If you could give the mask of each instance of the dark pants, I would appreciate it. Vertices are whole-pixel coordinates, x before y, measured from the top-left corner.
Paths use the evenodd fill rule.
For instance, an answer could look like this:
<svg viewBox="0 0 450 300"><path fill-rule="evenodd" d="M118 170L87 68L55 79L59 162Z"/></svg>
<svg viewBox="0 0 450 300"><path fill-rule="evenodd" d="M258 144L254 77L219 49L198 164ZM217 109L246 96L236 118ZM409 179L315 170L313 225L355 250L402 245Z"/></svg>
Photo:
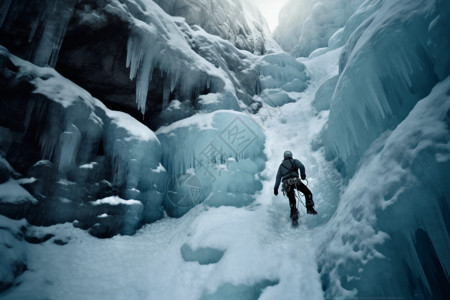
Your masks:
<svg viewBox="0 0 450 300"><path fill-rule="evenodd" d="M305 195L306 203L306 207L314 207L313 197L312 193L308 188L307 186L303 184L299 179L295 184L290 185L288 191L287 190L287 195L289 199L291 209L293 209L296 207L295 188Z"/></svg>

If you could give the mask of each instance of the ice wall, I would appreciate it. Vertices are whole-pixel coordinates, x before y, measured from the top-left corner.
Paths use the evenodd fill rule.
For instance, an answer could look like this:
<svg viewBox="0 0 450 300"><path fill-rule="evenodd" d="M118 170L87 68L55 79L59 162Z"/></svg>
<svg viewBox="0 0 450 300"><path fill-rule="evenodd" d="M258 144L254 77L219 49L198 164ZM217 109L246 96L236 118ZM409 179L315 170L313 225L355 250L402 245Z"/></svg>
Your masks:
<svg viewBox="0 0 450 300"><path fill-rule="evenodd" d="M279 15L279 25L274 32L273 37L285 50L298 57L308 56L316 49L328 46L329 39L340 29L344 26L349 18L364 1L362 0L335 0L331 1L315 0L291 0L285 4Z"/></svg>
<svg viewBox="0 0 450 300"><path fill-rule="evenodd" d="M312 104L319 111L325 110L329 110L330 108L331 100L339 77L340 76L336 75L329 79L321 85L315 94L314 100Z"/></svg>
<svg viewBox="0 0 450 300"><path fill-rule="evenodd" d="M384 132L392 129L405 118L417 101L427 95L433 86L448 75L450 68L446 47L449 43L448 24L449 5L440 1L405 1L386 1L376 14L358 27L348 41L341 54L339 79L332 99L328 127L325 132L324 139L329 158L338 157L344 164L346 173L350 176L355 172L359 159L370 144Z"/></svg>
<svg viewBox="0 0 450 300"><path fill-rule="evenodd" d="M275 41L286 51L291 51L297 44L301 36L304 22L308 17L311 12L314 1L310 0L298 1L300 0L290 0L284 5L280 11L278 19L279 23L275 29L272 35Z"/></svg>
<svg viewBox="0 0 450 300"><path fill-rule="evenodd" d="M170 178L167 184L164 205L170 216L181 216L194 206L203 202L211 206L220 206L225 205L241 207L250 203L254 200L253 194L262 188L259 173L263 170L266 158L263 152L264 146L264 136L261 129L251 117L241 112L225 111L220 110L209 114L199 114L158 129L156 133L163 146L163 165L167 170Z"/></svg>
<svg viewBox="0 0 450 300"><path fill-rule="evenodd" d="M362 3L345 23L345 26L336 31L330 38L328 41L328 49L334 49L339 48L345 44L353 33L357 30L364 30L363 28L369 24L370 24L372 15L381 7L384 1L380 0L369 0ZM365 24L360 27L364 22Z"/></svg>
<svg viewBox="0 0 450 300"><path fill-rule="evenodd" d="M269 31L265 20L262 16L259 11L251 2L244 0L231 0L221 1L219 6L214 1L208 0L195 1L191 0L156 0L155 2L170 15L183 17L190 26L194 25L198 25L211 34L222 38L229 41L238 48L249 51L253 53L263 54L265 51L264 43Z"/></svg>
<svg viewBox="0 0 450 300"><path fill-rule="evenodd" d="M258 95L263 99L264 103L272 107L276 107L290 102L294 102L294 97L289 96L289 92L301 92L307 89L309 78L305 65L299 62L293 57L287 53L283 52L266 54L265 56L261 57L258 69L259 69L259 73L261 93Z"/></svg>
<svg viewBox="0 0 450 300"><path fill-rule="evenodd" d="M405 1L366 1L349 20L343 30L330 39L330 48L334 42L347 40L341 54L339 66L339 76L324 83L317 92L314 104L317 109L329 110L329 119L323 137L326 154L334 162L349 183L344 188L336 214L327 226L320 245L319 268L326 297L393 297L431 299L445 298L449 291L448 275L450 238L448 221L450 192L445 181L448 176L449 140L449 80L450 68L447 48L449 44L449 22L450 4L442 1Z"/></svg>
<svg viewBox="0 0 450 300"><path fill-rule="evenodd" d="M430 299L444 299L449 292L448 271L450 264L449 206L450 190L447 183L450 167L450 134L448 118L450 111L450 76L436 85L428 96L418 102L404 120L391 132L387 132L375 141L365 154L358 170L341 197L341 201L334 217L327 226L328 230L319 247L319 268L327 297L374 297L378 298L391 297Z"/></svg>
<svg viewBox="0 0 450 300"><path fill-rule="evenodd" d="M103 141L105 152L111 163L113 172L112 183L121 189L121 196L126 199L140 200L144 205L143 222L147 223L155 221L162 217L162 205L164 186L167 179L166 175L166 171L161 164L162 151L160 142L152 131L130 116L124 113L107 109L98 99L96 102L97 109L97 113L105 120L104 129Z"/></svg>

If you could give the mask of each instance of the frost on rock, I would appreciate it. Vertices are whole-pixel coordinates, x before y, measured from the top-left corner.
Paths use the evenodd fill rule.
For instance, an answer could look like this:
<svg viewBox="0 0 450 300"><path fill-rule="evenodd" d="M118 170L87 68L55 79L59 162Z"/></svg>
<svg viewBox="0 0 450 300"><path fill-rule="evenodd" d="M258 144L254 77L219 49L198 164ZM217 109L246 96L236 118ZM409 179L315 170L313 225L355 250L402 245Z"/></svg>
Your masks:
<svg viewBox="0 0 450 300"><path fill-rule="evenodd" d="M165 127L161 127L156 133L163 146L163 164L169 175L164 202L164 206L170 216L181 216L194 206L203 202L211 206L227 205L240 207L252 203L254 193L262 188L258 174L263 170L265 162L264 147L264 137L260 128L248 115L242 113L229 111L217 111L209 114L198 114Z"/></svg>
<svg viewBox="0 0 450 300"><path fill-rule="evenodd" d="M155 221L162 216L162 188L166 172L161 166L161 145L153 132L145 126L125 113L110 110L84 90L58 74L54 69L37 67L10 54L2 47L0 53L1 58L0 75L5 85L2 90L7 96L2 103L2 112L8 107L9 114L2 113L1 126L9 128L14 136L20 137L9 146L7 141L2 143L2 149L6 149L6 163L17 166L20 173L9 171L9 176L20 177L26 174L30 177L20 180L22 187L12 179L0 185L1 209L4 214L16 218L26 217L29 222L36 225L48 225L78 220L79 226L85 229L93 228L90 232L99 237L111 236L118 233L131 234L143 223ZM141 205L131 208L123 202L116 205L105 203L98 206L86 205L109 196L118 196L125 200L140 201ZM94 216L105 213L114 217L104 219L105 226L95 224ZM16 205L21 201L27 200L32 206Z"/></svg>
<svg viewBox="0 0 450 300"><path fill-rule="evenodd" d="M281 11L279 19L280 23L274 32L273 36L276 41L282 46L285 51L289 51L293 55L297 57L301 56L307 57L316 49L328 46L329 38L344 26L349 18L364 1L362 0L331 0L304 0L302 1L292 0L287 2Z"/></svg>
<svg viewBox="0 0 450 300"><path fill-rule="evenodd" d="M450 77L436 85L430 94L416 104L409 114L394 130L383 135L373 143L362 160L360 167L343 194L334 218L327 225L327 234L323 235L318 256L322 281L326 283L326 297L390 297L444 299L449 292L448 277L448 268L450 264L448 224L450 191L447 181L450 168L450 131L448 125L448 116L450 112ZM377 289L372 285L376 281Z"/></svg>
<svg viewBox="0 0 450 300"><path fill-rule="evenodd" d="M438 1L386 1L373 17L359 27L350 38L341 54L339 79L332 99L328 127L325 131L324 138L328 158L336 157L345 164L345 172L350 176L355 172L359 159L372 142L387 130L391 130L406 117L417 101L428 94L433 86L448 75L450 68L448 53L445 48L450 42L448 22L442 22L440 18L448 18L450 11L449 4Z"/></svg>

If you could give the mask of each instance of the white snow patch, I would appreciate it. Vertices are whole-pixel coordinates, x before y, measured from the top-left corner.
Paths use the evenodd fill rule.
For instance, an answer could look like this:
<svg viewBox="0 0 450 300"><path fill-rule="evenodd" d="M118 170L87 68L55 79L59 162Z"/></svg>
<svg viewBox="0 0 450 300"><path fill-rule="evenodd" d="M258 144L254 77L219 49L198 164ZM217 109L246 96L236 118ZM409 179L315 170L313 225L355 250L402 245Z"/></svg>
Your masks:
<svg viewBox="0 0 450 300"><path fill-rule="evenodd" d="M155 135L153 131L152 131L146 126L134 118L127 114L122 112L118 111L109 110L102 102L95 98L96 105L103 109L109 118L111 118L111 122L121 128L125 129L130 136L144 141L155 141L159 142Z"/></svg>
<svg viewBox="0 0 450 300"><path fill-rule="evenodd" d="M37 162L32 166L34 167L44 165L48 165L49 167L52 163L48 160L41 160Z"/></svg>
<svg viewBox="0 0 450 300"><path fill-rule="evenodd" d="M158 168L152 169L152 172L157 173L166 172L166 169L163 167L161 163L158 163L160 164L156 167Z"/></svg>
<svg viewBox="0 0 450 300"><path fill-rule="evenodd" d="M213 120L215 113L205 114L201 113L197 113L196 115L190 117L173 123L169 125L160 127L156 132L156 134L166 134L171 132L178 128L186 127L195 126L201 130L210 130L215 128L212 125Z"/></svg>
<svg viewBox="0 0 450 300"><path fill-rule="evenodd" d="M76 183L72 181L70 181L66 179L59 179L57 183L63 185L75 185Z"/></svg>
<svg viewBox="0 0 450 300"><path fill-rule="evenodd" d="M21 185L24 185L33 183L37 181L38 180L34 177L29 177L31 178L21 178L16 180L17 183Z"/></svg>
<svg viewBox="0 0 450 300"><path fill-rule="evenodd" d="M82 169L93 169L95 165L99 164L96 162L92 162L90 163L81 165L79 168Z"/></svg>
<svg viewBox="0 0 450 300"><path fill-rule="evenodd" d="M103 204L114 205L121 205L119 204L128 205L142 205L142 203L140 201L131 199L132 200L126 200L121 198L117 196L112 196L97 200L90 203L93 205L99 205Z"/></svg>
<svg viewBox="0 0 450 300"><path fill-rule="evenodd" d="M22 187L13 179L10 179L4 183L0 184L0 203L5 204L22 204L29 203L36 204L38 201Z"/></svg>

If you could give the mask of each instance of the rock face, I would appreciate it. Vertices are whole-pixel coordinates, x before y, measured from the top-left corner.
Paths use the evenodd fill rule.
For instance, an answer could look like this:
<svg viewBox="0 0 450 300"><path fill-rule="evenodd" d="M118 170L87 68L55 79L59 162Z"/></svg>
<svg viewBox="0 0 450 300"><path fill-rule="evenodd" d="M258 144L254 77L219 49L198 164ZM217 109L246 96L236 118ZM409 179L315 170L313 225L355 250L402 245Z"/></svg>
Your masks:
<svg viewBox="0 0 450 300"><path fill-rule="evenodd" d="M85 89L111 107L128 113L150 126L158 127L158 116L173 100L188 101L193 110L197 110L196 103L200 95L212 92L228 92L241 100L243 109L254 107L253 95L258 92L259 80L257 70L249 61L253 54L240 51L224 40L212 36L196 26L191 27L179 18L169 16L153 2L87 0L83 1L66 0L57 2L56 7L52 0L27 2L7 1L2 4L0 20L0 43L13 53L40 66L50 66ZM220 32L235 45L253 52L263 52L264 36L257 13L252 24L224 20L225 15L223 11L218 18L205 18L209 23L204 27L215 34ZM192 9L188 10L193 19L196 11L204 17L209 13L217 13L216 9L196 10L197 4L192 3ZM247 10L247 6L238 1L234 4L242 21Z"/></svg>
<svg viewBox="0 0 450 300"><path fill-rule="evenodd" d="M268 36L268 28L265 20L260 13L259 10L246 0L226 0L218 2L213 0L156 0L155 2L170 15L183 17L189 25L198 25L211 34L219 36L233 43L237 48L249 51L253 53L263 54L265 51L264 45L266 36Z"/></svg>

